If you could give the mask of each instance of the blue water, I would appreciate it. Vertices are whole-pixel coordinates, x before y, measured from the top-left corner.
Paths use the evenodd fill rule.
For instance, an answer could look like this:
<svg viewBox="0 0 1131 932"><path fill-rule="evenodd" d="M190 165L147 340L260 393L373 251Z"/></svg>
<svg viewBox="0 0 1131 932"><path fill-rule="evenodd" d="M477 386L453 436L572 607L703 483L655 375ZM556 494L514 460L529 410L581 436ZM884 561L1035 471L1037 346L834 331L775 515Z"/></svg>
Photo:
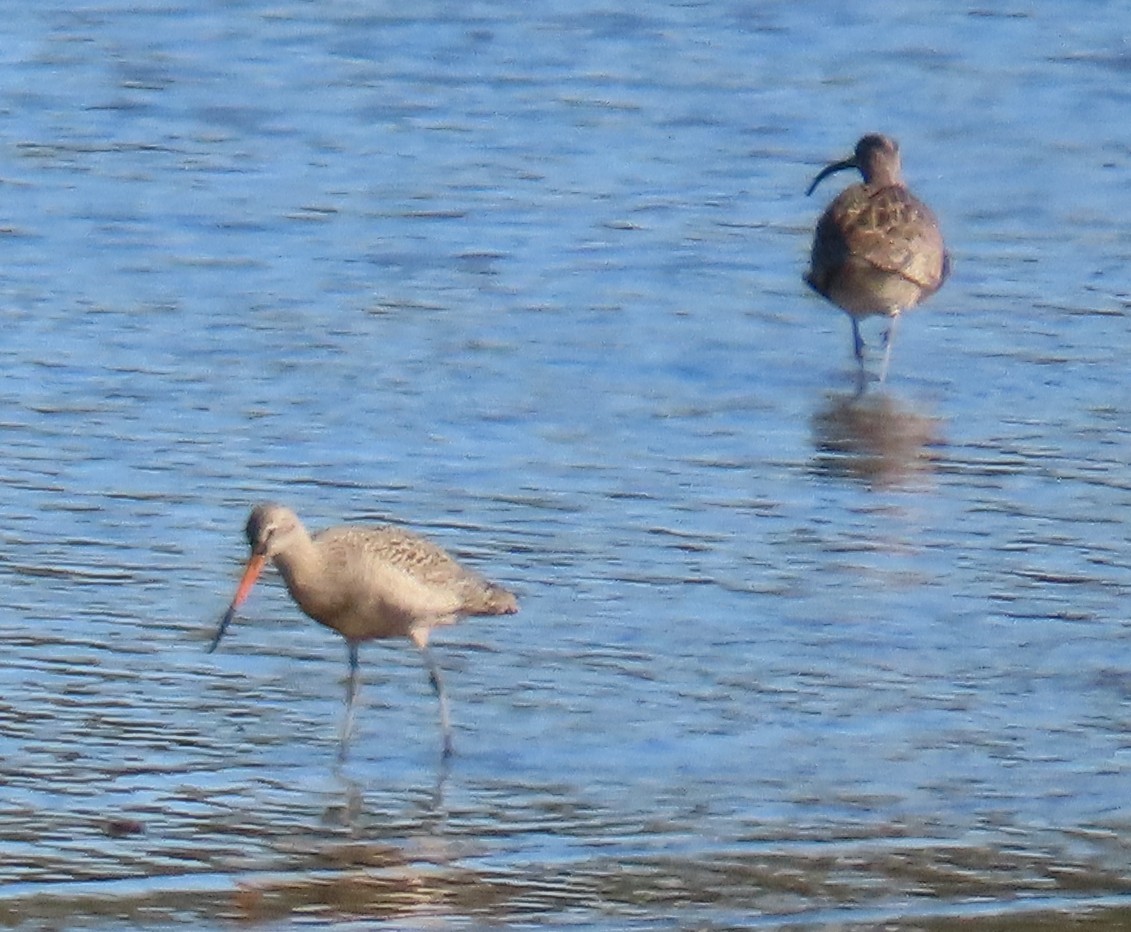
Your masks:
<svg viewBox="0 0 1131 932"><path fill-rule="evenodd" d="M1131 430L1127 124L1130 16L1120 4L979 7L926 0L903 4L301 3L40 3L11 8L0 58L0 399L5 446L1 500L0 925L34 928L287 926L693 928L994 928L1091 916L1100 928L1126 923L1131 865L1131 664L1128 625ZM356 734L345 766L335 764L346 664L343 643L294 609L276 578L257 589L216 654L204 650L240 572L246 509L267 498L288 503L311 525L392 520L424 533L520 596L520 615L469 620L433 639L452 702L457 755L441 767L435 702L410 644L366 645ZM808 181L869 130L899 138L909 184L939 215L955 264L951 281L901 323L888 383L855 400L849 320L801 284L813 224L844 175L805 198Z"/></svg>

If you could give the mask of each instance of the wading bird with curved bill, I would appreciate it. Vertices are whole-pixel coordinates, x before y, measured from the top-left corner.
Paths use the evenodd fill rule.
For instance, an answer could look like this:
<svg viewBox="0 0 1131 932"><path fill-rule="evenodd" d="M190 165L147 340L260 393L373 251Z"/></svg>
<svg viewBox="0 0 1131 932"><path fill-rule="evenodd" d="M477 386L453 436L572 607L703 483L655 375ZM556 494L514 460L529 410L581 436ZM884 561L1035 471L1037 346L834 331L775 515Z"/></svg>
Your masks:
<svg viewBox="0 0 1131 932"><path fill-rule="evenodd" d="M815 291L850 315L861 388L864 380L864 343L859 332L859 320L876 314L891 318L884 339L885 347L879 382L885 381L899 315L937 292L949 274L950 262L936 218L932 211L909 191L902 178L899 148L893 138L873 133L858 140L852 157L828 165L817 174L806 194L810 195L824 178L842 170L857 169L864 181L849 186L830 203L817 224L812 246L810 268L804 279Z"/></svg>

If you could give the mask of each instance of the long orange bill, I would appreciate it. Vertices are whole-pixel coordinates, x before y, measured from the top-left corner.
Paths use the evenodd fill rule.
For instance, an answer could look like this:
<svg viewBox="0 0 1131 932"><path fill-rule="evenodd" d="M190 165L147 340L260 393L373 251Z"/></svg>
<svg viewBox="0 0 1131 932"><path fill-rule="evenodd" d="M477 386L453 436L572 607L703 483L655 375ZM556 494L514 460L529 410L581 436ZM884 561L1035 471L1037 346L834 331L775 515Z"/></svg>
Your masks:
<svg viewBox="0 0 1131 932"><path fill-rule="evenodd" d="M266 555L253 553L249 559L233 600L224 615L207 650L209 654L215 650L241 604L245 601L266 563Z"/></svg>

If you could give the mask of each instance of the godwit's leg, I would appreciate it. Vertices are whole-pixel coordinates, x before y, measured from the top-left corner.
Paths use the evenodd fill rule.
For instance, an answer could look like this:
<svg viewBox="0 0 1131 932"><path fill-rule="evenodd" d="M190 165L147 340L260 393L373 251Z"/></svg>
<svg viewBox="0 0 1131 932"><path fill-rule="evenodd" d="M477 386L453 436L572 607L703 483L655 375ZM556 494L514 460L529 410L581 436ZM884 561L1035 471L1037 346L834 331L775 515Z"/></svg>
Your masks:
<svg viewBox="0 0 1131 932"><path fill-rule="evenodd" d="M353 641L347 641L349 665L349 672L346 684L346 708L341 735L339 753L339 759L344 760L346 755L350 737L353 729L354 707L357 690L359 665L358 644Z"/></svg>
<svg viewBox="0 0 1131 932"><path fill-rule="evenodd" d="M453 753L453 745L449 709L439 667L428 645L428 629L419 629L411 633L411 638L420 651L429 674L429 681L438 699L441 730L443 743L442 752L444 758L448 758Z"/></svg>

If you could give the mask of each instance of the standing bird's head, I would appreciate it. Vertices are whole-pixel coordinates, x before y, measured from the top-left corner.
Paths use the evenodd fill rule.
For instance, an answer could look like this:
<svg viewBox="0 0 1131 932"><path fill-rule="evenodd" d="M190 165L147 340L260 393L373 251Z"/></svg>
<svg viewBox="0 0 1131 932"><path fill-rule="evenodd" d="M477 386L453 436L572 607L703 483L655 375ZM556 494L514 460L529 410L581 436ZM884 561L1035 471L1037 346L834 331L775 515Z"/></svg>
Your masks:
<svg viewBox="0 0 1131 932"><path fill-rule="evenodd" d="M215 650L240 606L246 599L266 564L278 554L286 549L295 535L305 533L296 514L284 506L273 503L257 505L251 512L245 527L245 532L251 552L236 592L211 641L208 652Z"/></svg>
<svg viewBox="0 0 1131 932"><path fill-rule="evenodd" d="M859 169L865 184L881 187L902 184L901 165L899 147L895 140L880 134L869 134L861 138L857 143L852 157L830 164L820 171L805 193L810 196L821 181L830 175L848 169Z"/></svg>

